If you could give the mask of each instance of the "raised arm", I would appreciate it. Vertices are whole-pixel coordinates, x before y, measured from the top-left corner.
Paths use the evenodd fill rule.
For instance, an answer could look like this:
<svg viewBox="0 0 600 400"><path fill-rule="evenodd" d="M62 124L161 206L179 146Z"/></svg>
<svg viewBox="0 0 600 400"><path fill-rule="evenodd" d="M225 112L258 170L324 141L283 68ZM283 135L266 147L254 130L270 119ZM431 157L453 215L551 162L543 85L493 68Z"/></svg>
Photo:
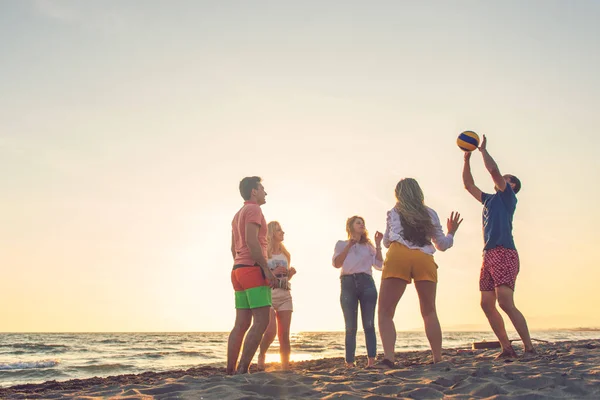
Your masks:
<svg viewBox="0 0 600 400"><path fill-rule="evenodd" d="M471 170L470 163L471 152L465 152L464 157L464 163L462 176L463 178L463 183L465 188L474 198L480 202L482 202L482 191L475 185Z"/></svg>
<svg viewBox="0 0 600 400"><path fill-rule="evenodd" d="M496 163L487 150L487 140L485 135L483 135L482 143L479 148L482 154L485 167L491 175L496 187L501 191L504 191L506 187L506 182L501 173Z"/></svg>
<svg viewBox="0 0 600 400"><path fill-rule="evenodd" d="M434 210L430 209L430 214L434 229L433 234L431 238L434 245L439 251L445 251L453 246L454 236L462 221L458 212L452 212L450 217L447 221L448 234L444 234L438 215Z"/></svg>

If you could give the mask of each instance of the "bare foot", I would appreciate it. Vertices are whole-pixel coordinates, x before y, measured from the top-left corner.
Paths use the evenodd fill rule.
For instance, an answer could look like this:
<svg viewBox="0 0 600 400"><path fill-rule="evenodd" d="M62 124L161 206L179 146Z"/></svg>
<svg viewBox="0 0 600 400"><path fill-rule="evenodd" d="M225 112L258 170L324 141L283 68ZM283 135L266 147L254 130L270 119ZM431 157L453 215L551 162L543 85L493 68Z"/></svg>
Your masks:
<svg viewBox="0 0 600 400"><path fill-rule="evenodd" d="M353 363L350 363L346 362L346 368L351 369L356 367L355 363L351 362Z"/></svg>
<svg viewBox="0 0 600 400"><path fill-rule="evenodd" d="M516 353L512 347L511 348L505 349L499 354L495 357L496 360L509 359L517 358L518 357Z"/></svg>
<svg viewBox="0 0 600 400"><path fill-rule="evenodd" d="M262 355L260 354L258 355L257 364L257 370L260 371L264 371L265 369L265 361L266 355Z"/></svg>
<svg viewBox="0 0 600 400"><path fill-rule="evenodd" d="M245 367L241 365L238 365L238 370L237 368L236 374L248 374L250 373L249 368L250 370L250 365L245 366Z"/></svg>
<svg viewBox="0 0 600 400"><path fill-rule="evenodd" d="M538 356L538 354L536 350L532 348L533 349L525 350L522 356L523 359L530 359L534 358Z"/></svg>
<svg viewBox="0 0 600 400"><path fill-rule="evenodd" d="M378 369L393 369L397 368L394 362L385 358L380 361L372 366L371 368Z"/></svg>
<svg viewBox="0 0 600 400"><path fill-rule="evenodd" d="M377 360L373 357L369 357L368 360L366 368L372 368L374 365L376 361Z"/></svg>

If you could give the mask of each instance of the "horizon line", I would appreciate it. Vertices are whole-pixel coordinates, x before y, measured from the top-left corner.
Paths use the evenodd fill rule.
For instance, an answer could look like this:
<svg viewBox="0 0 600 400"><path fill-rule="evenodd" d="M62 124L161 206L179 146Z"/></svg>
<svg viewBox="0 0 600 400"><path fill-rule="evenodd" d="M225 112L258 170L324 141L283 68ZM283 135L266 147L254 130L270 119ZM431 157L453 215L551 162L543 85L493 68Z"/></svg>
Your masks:
<svg viewBox="0 0 600 400"><path fill-rule="evenodd" d="M0 334L126 334L172 334L195 333L228 333L231 331L213 330L207 331L0 331ZM533 331L600 331L600 326L592 326L588 327L553 328L530 329ZM312 333L344 333L344 330L299 330L301 331L290 332L291 334ZM492 331L488 328L486 329L451 329L445 330L442 332L481 332ZM397 332L424 332L422 328L414 328L410 329L397 330Z"/></svg>

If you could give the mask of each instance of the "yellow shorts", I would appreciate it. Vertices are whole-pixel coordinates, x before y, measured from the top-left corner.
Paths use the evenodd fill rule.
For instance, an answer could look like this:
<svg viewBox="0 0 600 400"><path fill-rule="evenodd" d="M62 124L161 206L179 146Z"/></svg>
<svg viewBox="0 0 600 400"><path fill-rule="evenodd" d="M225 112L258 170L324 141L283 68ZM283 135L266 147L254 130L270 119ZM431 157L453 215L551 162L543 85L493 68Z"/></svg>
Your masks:
<svg viewBox="0 0 600 400"><path fill-rule="evenodd" d="M412 279L415 281L428 281L437 282L437 271L438 267L434 260L433 256L425 253L417 249L411 249L397 242L392 242L387 252L382 273L382 279L391 278L399 278L411 283Z"/></svg>

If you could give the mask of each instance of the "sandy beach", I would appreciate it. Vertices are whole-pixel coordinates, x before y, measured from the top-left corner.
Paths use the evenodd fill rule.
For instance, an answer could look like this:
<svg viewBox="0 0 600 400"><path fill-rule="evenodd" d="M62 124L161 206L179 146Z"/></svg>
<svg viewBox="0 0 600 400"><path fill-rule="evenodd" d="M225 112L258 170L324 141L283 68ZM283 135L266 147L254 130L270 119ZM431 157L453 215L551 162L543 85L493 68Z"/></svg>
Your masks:
<svg viewBox="0 0 600 400"><path fill-rule="evenodd" d="M222 368L204 367L158 373L151 372L135 375L125 375L60 382L53 381L35 385L23 385L0 389L0 399L48 399L67 398L90 399L292 399L309 398L338 399L373 399L396 398L431 399L534 399L557 398L600 399L600 340L576 341L538 344L538 357L512 360L494 360L499 350L448 349L444 351L445 362L431 364L429 351L397 353L398 370L364 370L365 358L358 358L358 367L350 370L343 368L343 358L332 358L292 363L292 371L277 371L277 364L267 364L267 372L257 372L247 375L227 376Z"/></svg>

